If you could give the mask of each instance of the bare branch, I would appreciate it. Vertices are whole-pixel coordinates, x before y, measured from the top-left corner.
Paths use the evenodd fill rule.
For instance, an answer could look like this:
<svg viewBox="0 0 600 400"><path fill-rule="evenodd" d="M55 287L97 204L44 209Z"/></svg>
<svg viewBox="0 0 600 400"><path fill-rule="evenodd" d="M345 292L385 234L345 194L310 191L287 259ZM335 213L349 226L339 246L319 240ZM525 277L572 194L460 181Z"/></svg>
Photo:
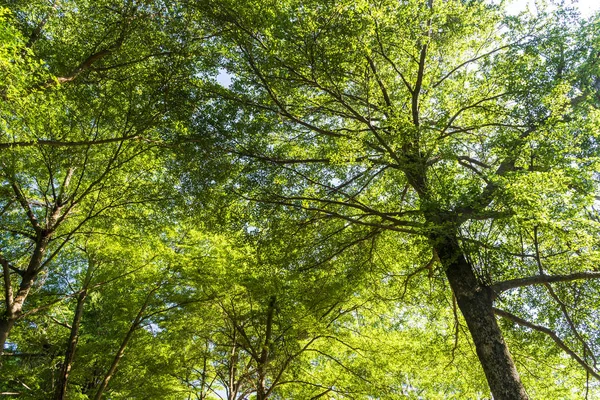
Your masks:
<svg viewBox="0 0 600 400"><path fill-rule="evenodd" d="M392 103L386 88L384 84L380 78L378 71L371 57L367 56L367 60L371 69L374 74L379 87L381 91L387 107L392 107Z"/></svg>
<svg viewBox="0 0 600 400"><path fill-rule="evenodd" d="M556 333L548 328L534 324L530 322L501 309L493 308L495 314L512 321L519 325L524 326L536 331L541 332L547 335L564 351L577 362L590 374L600 381L600 375L588 364L572 350L560 339Z"/></svg>
<svg viewBox="0 0 600 400"><path fill-rule="evenodd" d="M70 82L74 80L84 71L90 68L96 61L100 60L110 54L111 50L106 49L95 53L91 55L87 58L77 67L68 75L55 78L59 84ZM52 86L53 81L48 82L48 86Z"/></svg>
<svg viewBox="0 0 600 400"><path fill-rule="evenodd" d="M379 30L379 26L376 20L375 22L374 20L376 29L375 30L376 37L379 47L379 53L392 67L401 79L404 84L411 95L414 91L407 79L404 76L398 67L390 57L389 57L384 50L382 41L380 37Z"/></svg>
<svg viewBox="0 0 600 400"><path fill-rule="evenodd" d="M419 68L417 74L417 79L415 83L414 89L412 93L412 102L411 102L413 123L417 128L420 124L419 117L419 96L421 92L424 75L426 56L427 54L428 44L424 44L421 49L419 63ZM428 21L428 27L431 23L431 20Z"/></svg>
<svg viewBox="0 0 600 400"><path fill-rule="evenodd" d="M600 272L589 271L563 275L549 275L543 274L522 278L513 279L496 283L490 286L491 288L496 295L511 289L535 285L543 285L548 283L563 282L569 282L579 280L583 280L600 279Z"/></svg>
<svg viewBox="0 0 600 400"><path fill-rule="evenodd" d="M462 107L451 117L446 125L443 129L439 137L439 139L445 138L454 133L457 133L457 131L453 131L449 132L448 131L453 125L454 121L464 112L470 109L481 107L482 103L490 101L495 100L504 96L508 93L504 92L498 94L483 98L471 104Z"/></svg>
<svg viewBox="0 0 600 400"><path fill-rule="evenodd" d="M491 166L490 165L473 158L466 156L460 156L456 158L460 161L468 161L469 163L477 165L484 168L491 168Z"/></svg>
<svg viewBox="0 0 600 400"><path fill-rule="evenodd" d="M0 143L0 150L2 149L20 147L44 146L57 147L80 147L119 142L130 140L135 140L148 141L150 140L136 134L137 135L132 135L107 139L103 139L79 141L65 141L46 139L39 139L31 141L22 141L6 143Z"/></svg>
<svg viewBox="0 0 600 400"><path fill-rule="evenodd" d="M40 232L42 228L41 227L37 218L30 207L29 203L24 194L19 186L16 181L11 179L10 184L20 205L21 205L25 212L31 224L36 232Z"/></svg>
<svg viewBox="0 0 600 400"><path fill-rule="evenodd" d="M571 330L577 339L582 343L584 351L584 360L587 349L593 361L594 368L596 367L597 363L595 356L587 343L578 331L576 326L570 315L564 302L560 298L549 283L543 283L550 295L558 304ZM539 268L540 274L544 274L544 270L540 254L538 234L538 228L536 225L533 230L534 234L535 259Z"/></svg>
<svg viewBox="0 0 600 400"><path fill-rule="evenodd" d="M52 316L50 316L50 319L59 325L66 328L70 330L72 329L72 326L65 322L63 322L59 320Z"/></svg>
<svg viewBox="0 0 600 400"><path fill-rule="evenodd" d="M455 72L461 68L469 64L470 63L474 62L491 55L502 50L517 44L519 43L517 42L513 43L510 43L506 45L499 47L488 52L472 58L465 61L457 66L451 70L431 86L434 88L441 84L445 80L449 77Z"/></svg>

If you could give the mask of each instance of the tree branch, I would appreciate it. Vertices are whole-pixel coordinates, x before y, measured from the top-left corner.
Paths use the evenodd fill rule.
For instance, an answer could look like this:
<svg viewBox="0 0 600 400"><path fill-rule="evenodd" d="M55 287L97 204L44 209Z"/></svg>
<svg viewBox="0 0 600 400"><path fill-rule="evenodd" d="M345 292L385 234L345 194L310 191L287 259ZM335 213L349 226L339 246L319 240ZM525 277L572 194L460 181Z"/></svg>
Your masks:
<svg viewBox="0 0 600 400"><path fill-rule="evenodd" d="M491 55L502 50L510 47L514 45L519 44L518 42L513 42L515 43L510 43L492 50L488 52L472 58L465 61L454 68L447 73L435 83L432 86L432 88L436 88L438 86L455 72L468 64L474 62Z"/></svg>
<svg viewBox="0 0 600 400"><path fill-rule="evenodd" d="M56 78L59 84L73 81L84 71L88 69L97 61L105 57L112 52L110 50L106 49L95 53L91 55L85 60L76 68L69 75Z"/></svg>
<svg viewBox="0 0 600 400"><path fill-rule="evenodd" d="M6 143L0 143L0 150L2 149L20 147L31 147L36 145L54 147L78 147L95 145L121 142L131 140L150 141L150 140L136 134L127 136L107 139L103 139L79 141L64 141L48 139L40 139L29 141L22 141Z"/></svg>
<svg viewBox="0 0 600 400"><path fill-rule="evenodd" d="M505 291L516 288L537 285L541 285L549 283L562 282L569 282L577 280L583 280L600 279L600 272L590 271L586 271L564 275L550 275L542 274L523 278L513 279L496 283L491 286L492 291L497 295Z"/></svg>
<svg viewBox="0 0 600 400"><path fill-rule="evenodd" d="M512 321L519 325L524 326L536 331L541 332L547 335L564 351L577 362L590 374L600 381L600 375L560 339L556 333L548 328L538 325L532 323L501 309L493 308L495 314Z"/></svg>
<svg viewBox="0 0 600 400"><path fill-rule="evenodd" d="M32 226L38 234L42 229L37 218L30 207L29 203L21 189L14 179L10 179L10 184L20 205L21 205L27 216Z"/></svg>
<svg viewBox="0 0 600 400"><path fill-rule="evenodd" d="M6 310L10 310L12 308L13 300L13 291L12 284L10 276L10 264L5 258L0 255L0 264L2 265L5 291L5 298Z"/></svg>

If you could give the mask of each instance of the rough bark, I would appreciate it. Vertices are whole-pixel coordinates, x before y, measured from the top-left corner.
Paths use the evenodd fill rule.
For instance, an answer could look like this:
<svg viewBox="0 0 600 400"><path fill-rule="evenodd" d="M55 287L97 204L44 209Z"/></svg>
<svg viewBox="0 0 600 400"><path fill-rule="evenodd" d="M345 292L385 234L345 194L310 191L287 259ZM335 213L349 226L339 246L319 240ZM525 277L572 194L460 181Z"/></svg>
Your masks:
<svg viewBox="0 0 600 400"><path fill-rule="evenodd" d="M491 391L495 400L527 400L528 396L518 374L515 365L494 314L493 303L494 294L490 287L479 282L470 264L462 253L455 236L451 235L432 237L433 245L445 269L446 276L449 282L473 340L477 354L487 379Z"/></svg>

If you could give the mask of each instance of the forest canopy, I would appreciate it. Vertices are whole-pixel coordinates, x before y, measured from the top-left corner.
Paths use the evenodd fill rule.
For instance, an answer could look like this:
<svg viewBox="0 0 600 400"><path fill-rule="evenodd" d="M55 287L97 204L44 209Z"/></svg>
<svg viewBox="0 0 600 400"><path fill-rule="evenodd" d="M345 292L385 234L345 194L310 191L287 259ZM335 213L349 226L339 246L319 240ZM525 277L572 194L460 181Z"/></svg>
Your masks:
<svg viewBox="0 0 600 400"><path fill-rule="evenodd" d="M0 10L0 397L32 399L273 399L592 399L600 396L600 204L600 15L584 17L567 4L542 3L518 13L504 3L478 0L118 0L2 0Z"/></svg>

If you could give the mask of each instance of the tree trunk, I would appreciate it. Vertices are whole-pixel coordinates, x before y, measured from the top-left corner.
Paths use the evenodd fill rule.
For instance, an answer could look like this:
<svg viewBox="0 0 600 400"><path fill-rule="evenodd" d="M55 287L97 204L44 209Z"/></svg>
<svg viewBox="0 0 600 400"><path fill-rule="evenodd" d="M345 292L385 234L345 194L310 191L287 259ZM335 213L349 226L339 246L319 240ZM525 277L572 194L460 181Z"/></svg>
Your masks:
<svg viewBox="0 0 600 400"><path fill-rule="evenodd" d="M95 395L94 400L100 400L110 381L114 375L120 361L124 354L126 348L134 332L137 328L137 321L136 323L132 324L126 336L122 342L120 347L116 354L110 367L108 371L104 377Z"/></svg>
<svg viewBox="0 0 600 400"><path fill-rule="evenodd" d="M71 330L64 361L58 379L54 400L62 400L65 398L69 375L71 370L78 341L80 324L83 314L83 308L87 294L87 289L84 288L78 296L77 301L76 309L71 328Z"/></svg>
<svg viewBox="0 0 600 400"><path fill-rule="evenodd" d="M487 379L491 391L495 400L527 400L528 396L522 383L495 317L493 310L493 293L489 287L479 282L471 266L463 255L455 235L432 237L432 243L445 269L445 272L475 345L477 354Z"/></svg>
<svg viewBox="0 0 600 400"><path fill-rule="evenodd" d="M230 355L229 375L229 379L228 384L229 385L228 400L237 400L238 391L241 386L241 379L237 382L237 365L238 361L237 346L237 330L235 325L232 330L232 347Z"/></svg>
<svg viewBox="0 0 600 400"><path fill-rule="evenodd" d="M272 296L269 301L267 312L267 317L265 329L265 338L260 357L257 363L257 374L258 372L256 399L259 400L268 400L271 391L266 388L266 379L267 371L266 369L270 360L269 358L270 354L273 319L276 305L276 297Z"/></svg>
<svg viewBox="0 0 600 400"><path fill-rule="evenodd" d="M37 276L37 272L33 272L30 276L29 272L26 272L22 279L17 295L13 298L6 298L5 304L6 303L4 315L0 319L0 355L4 350L5 344L14 325L21 315L24 301L25 301L34 282L34 280Z"/></svg>
<svg viewBox="0 0 600 400"><path fill-rule="evenodd" d="M23 305L41 269L47 246L50 240L50 234L45 231L40 231L31 257L26 270L21 273L21 280L18 291L13 299L12 285L8 271L8 260L3 262L5 293L5 307L4 314L0 319L0 354L3 353L6 341L17 319L21 316Z"/></svg>
<svg viewBox="0 0 600 400"><path fill-rule="evenodd" d="M144 319L144 314L154 293L158 290L158 286L147 295L143 304L131 325L117 352L109 369L105 375L94 397L94 400L100 400L109 383L117 369L118 365L124 354L126 348L135 331L139 328Z"/></svg>
<svg viewBox="0 0 600 400"><path fill-rule="evenodd" d="M7 339L11 330L14 325L16 318L11 318L5 314L0 320L0 356L4 351L4 347Z"/></svg>
<svg viewBox="0 0 600 400"><path fill-rule="evenodd" d="M89 258L86 273L81 290L77 297L76 307L71 327L70 335L63 364L58 379L57 387L55 393L55 400L62 400L65 398L69 375L71 370L78 341L81 321L83 314L83 307L88 294L88 289L94 268L94 262L92 258Z"/></svg>

